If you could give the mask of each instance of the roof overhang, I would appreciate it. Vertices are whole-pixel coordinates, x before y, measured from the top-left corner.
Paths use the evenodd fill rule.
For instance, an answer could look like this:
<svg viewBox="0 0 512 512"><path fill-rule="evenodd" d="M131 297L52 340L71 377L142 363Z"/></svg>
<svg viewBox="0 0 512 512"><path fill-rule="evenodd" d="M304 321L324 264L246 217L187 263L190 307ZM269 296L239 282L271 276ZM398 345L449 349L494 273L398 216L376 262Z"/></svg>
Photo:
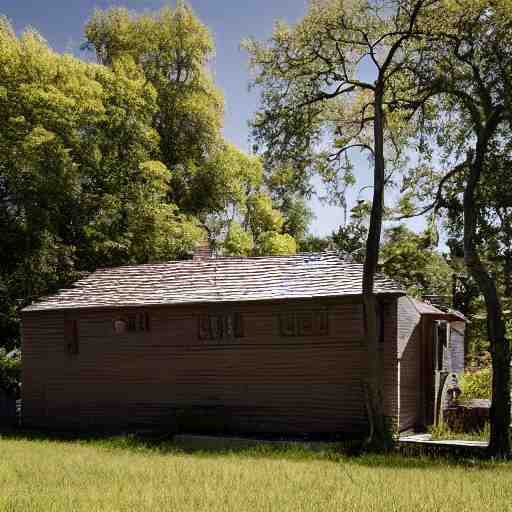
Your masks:
<svg viewBox="0 0 512 512"><path fill-rule="evenodd" d="M156 308L198 306L228 306L233 304L278 303L293 301L320 300L348 300L363 296L360 292L356 294L324 295L302 296L296 296L272 298L250 298L231 300L207 300L174 302L140 303L94 304L70 306L59 306L55 305L39 307L37 302L22 309L20 313L25 314L48 312L71 312L105 310ZM406 292L381 292L375 295L381 299L391 299L406 296Z"/></svg>

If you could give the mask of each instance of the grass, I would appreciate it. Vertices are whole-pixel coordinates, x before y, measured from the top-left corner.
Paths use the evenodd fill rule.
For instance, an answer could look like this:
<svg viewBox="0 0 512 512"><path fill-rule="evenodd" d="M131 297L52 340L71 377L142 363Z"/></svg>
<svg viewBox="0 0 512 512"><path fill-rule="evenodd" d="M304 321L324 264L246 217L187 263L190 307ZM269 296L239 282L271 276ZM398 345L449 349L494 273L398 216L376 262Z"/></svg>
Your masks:
<svg viewBox="0 0 512 512"><path fill-rule="evenodd" d="M294 447L275 449L264 447L233 452L182 452L170 442L154 443L131 437L119 437L107 439L63 440L15 434L0 436L0 511L91 511L206 511L210 512L243 511L411 511L512 511L512 468L509 464L474 461L455 462L446 459L404 458L399 455L347 457L333 452L316 453Z"/></svg>
<svg viewBox="0 0 512 512"><path fill-rule="evenodd" d="M429 432L432 436L432 440L454 440L477 441L483 441L488 442L490 437L490 426L487 422L482 430L471 432L459 432L453 431L446 427L442 425L438 426L432 428Z"/></svg>

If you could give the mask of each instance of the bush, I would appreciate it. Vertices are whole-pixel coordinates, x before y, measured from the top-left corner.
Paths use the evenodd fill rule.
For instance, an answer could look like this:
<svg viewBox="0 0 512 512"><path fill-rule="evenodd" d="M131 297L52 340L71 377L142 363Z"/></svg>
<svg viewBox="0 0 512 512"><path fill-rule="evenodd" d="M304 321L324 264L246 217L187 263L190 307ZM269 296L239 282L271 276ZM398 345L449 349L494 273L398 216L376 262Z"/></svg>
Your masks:
<svg viewBox="0 0 512 512"><path fill-rule="evenodd" d="M492 372L491 368L485 368L472 372L467 372L461 377L459 385L462 392L461 400L482 399L491 399L492 379Z"/></svg>
<svg viewBox="0 0 512 512"><path fill-rule="evenodd" d="M7 353L4 348L0 347L0 389L1 389L10 394L16 394L19 388L21 379L21 353L17 350Z"/></svg>

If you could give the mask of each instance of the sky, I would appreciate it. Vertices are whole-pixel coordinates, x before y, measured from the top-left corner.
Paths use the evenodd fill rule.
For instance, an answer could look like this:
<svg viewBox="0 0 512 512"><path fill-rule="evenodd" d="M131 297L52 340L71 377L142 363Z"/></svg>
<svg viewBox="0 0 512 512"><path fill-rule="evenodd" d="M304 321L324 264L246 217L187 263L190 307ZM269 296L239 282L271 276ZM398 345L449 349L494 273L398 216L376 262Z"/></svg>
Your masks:
<svg viewBox="0 0 512 512"><path fill-rule="evenodd" d="M249 91L248 86L250 77L247 53L240 48L240 42L246 37L254 37L259 40L266 39L271 35L274 22L278 19L293 23L304 17L308 0L188 0L200 20L210 28L216 44L216 57L211 67L217 84L223 91L225 98L224 136L230 141L246 151L250 148L248 123L258 108L258 91ZM83 28L95 8L104 9L113 6L123 6L136 11L156 10L165 5L174 5L175 1L150 0L0 0L0 15L6 15L18 33L29 25L39 31L53 49L59 52L67 52L84 59L92 59L91 54L80 50L83 40ZM322 204L316 197L310 203L316 217L311 226L311 233L318 235L328 235L344 221L342 209ZM358 157L355 171L358 181L354 191L349 192L347 198L350 209L358 197L358 190L370 182L371 172L365 159Z"/></svg>

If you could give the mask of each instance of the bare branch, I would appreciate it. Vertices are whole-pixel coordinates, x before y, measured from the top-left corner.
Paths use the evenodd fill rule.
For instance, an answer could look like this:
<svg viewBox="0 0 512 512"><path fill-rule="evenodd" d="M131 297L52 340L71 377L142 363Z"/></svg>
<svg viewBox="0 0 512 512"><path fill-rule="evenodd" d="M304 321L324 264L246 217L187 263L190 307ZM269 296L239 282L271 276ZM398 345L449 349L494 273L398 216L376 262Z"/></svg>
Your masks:
<svg viewBox="0 0 512 512"><path fill-rule="evenodd" d="M398 220L396 221L417 217L425 214L432 210L436 211L438 210L442 200L442 193L444 186L447 182L450 179L463 170L468 163L468 159L454 168L450 171L440 180L437 191L435 199L432 203L425 207L421 210L412 214L400 216L392 220Z"/></svg>

